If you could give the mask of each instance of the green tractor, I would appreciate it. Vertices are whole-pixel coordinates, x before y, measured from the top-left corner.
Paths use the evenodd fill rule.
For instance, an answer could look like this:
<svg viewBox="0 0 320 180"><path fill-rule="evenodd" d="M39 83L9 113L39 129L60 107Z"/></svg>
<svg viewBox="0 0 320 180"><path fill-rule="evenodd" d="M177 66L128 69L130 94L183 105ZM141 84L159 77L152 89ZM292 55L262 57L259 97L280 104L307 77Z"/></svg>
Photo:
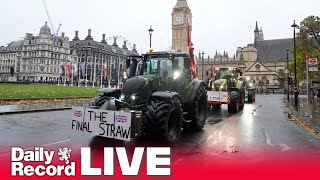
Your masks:
<svg viewBox="0 0 320 180"><path fill-rule="evenodd" d="M208 95L208 104L213 106L214 107L218 107L222 105L223 104L227 104L228 106L228 112L231 113L236 113L244 108L245 100L245 96L246 90L244 81L238 79L236 74L231 73L229 69L225 68L227 69L220 69L220 71L218 77L221 76L218 80L214 81L210 87L209 88L207 93Z"/></svg>
<svg viewBox="0 0 320 180"><path fill-rule="evenodd" d="M254 84L251 78L252 77L244 76L237 79L240 81L243 81L245 84L245 101L249 103L254 103L256 98L256 89L253 84Z"/></svg>
<svg viewBox="0 0 320 180"><path fill-rule="evenodd" d="M196 131L202 130L204 126L207 114L207 95L205 82L192 77L192 64L189 55L181 52L151 52L138 57L131 57L127 60L126 64L128 71L128 79L125 83L122 89L114 89L108 88L99 90L101 93L91 105L92 108L106 110L130 112L132 114L131 123L131 139L142 135L159 136L168 142L174 142L178 140L181 134L182 129L185 128Z"/></svg>

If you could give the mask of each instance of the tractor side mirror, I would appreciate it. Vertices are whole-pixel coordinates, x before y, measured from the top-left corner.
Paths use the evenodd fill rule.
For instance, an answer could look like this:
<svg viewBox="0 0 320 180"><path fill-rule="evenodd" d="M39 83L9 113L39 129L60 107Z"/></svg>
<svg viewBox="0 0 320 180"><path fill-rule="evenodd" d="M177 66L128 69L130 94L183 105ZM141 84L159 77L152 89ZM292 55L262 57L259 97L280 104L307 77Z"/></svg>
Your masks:
<svg viewBox="0 0 320 180"><path fill-rule="evenodd" d="M127 70L130 66L131 59L129 57L126 61L126 68Z"/></svg>
<svg viewBox="0 0 320 180"><path fill-rule="evenodd" d="M184 61L184 68L186 69L190 69L191 61L191 59L189 58L185 58Z"/></svg>

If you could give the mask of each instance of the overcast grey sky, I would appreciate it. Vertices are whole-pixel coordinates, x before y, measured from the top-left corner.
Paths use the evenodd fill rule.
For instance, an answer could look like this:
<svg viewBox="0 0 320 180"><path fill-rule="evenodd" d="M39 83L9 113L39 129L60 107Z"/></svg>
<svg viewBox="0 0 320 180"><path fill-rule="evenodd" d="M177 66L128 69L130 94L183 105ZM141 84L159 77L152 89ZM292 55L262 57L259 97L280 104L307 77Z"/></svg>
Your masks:
<svg viewBox="0 0 320 180"><path fill-rule="evenodd" d="M299 22L309 15L319 15L320 9L320 0L220 0L188 0L189 7L191 8L193 15L193 25L192 40L195 46L196 53L203 50L206 55L213 56L216 50L222 52L225 50L231 54L235 53L237 47L246 45L253 42L253 33L256 19L263 30L266 39L290 38L294 35L291 26L295 18ZM59 22L63 23L60 32L64 32L71 40L74 36L74 31L79 30L80 39L84 39L87 34L87 29L91 28L94 39L100 41L104 32L108 38L116 35L125 37L132 44L136 43L139 52L148 50L149 37L148 32L149 26L153 24L153 44L155 50L165 50L171 45L171 17L172 9L178 0L46 0L47 5L54 27L58 28ZM0 0L0 45L5 45L10 42L24 37L26 33L31 33L38 34L41 26L48 20L42 0ZM122 45L122 41L117 43Z"/></svg>

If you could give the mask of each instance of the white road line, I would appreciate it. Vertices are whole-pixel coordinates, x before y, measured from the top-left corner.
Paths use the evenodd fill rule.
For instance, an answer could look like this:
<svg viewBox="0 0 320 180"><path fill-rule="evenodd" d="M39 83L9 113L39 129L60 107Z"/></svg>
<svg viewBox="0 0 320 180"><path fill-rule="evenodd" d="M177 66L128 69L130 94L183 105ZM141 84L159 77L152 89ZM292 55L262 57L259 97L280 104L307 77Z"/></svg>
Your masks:
<svg viewBox="0 0 320 180"><path fill-rule="evenodd" d="M45 147L54 145L59 144L66 142L68 142L72 139L69 138L69 139L64 140L51 143L47 144L40 145L38 146L34 146L37 147ZM0 157L9 155L12 153L4 153L6 154L1 154ZM35 147L32 147L24 149L24 151L29 150L35 149L33 148Z"/></svg>
<svg viewBox="0 0 320 180"><path fill-rule="evenodd" d="M264 133L267 144L271 146L274 146L271 142L270 138L266 130L264 129L262 129L263 133Z"/></svg>

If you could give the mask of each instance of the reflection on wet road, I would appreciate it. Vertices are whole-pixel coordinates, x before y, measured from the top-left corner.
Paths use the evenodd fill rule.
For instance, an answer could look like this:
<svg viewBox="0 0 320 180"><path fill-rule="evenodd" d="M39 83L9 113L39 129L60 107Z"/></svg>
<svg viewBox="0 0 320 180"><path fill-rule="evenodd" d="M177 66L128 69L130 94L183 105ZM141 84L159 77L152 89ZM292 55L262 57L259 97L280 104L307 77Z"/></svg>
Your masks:
<svg viewBox="0 0 320 180"><path fill-rule="evenodd" d="M209 112L206 125L203 131L197 132L190 132L184 131L180 141L176 144L172 145L172 152L180 155L186 158L194 158L212 156L233 158L248 159L263 157L263 154L272 152L281 153L296 153L298 152L318 154L320 147L320 140L309 134L296 124L285 117L282 107L282 102L283 96L279 95L259 95L256 102L252 104L246 104L244 110L236 114L229 114L226 106L216 109L211 109ZM71 111L64 111L35 113L27 114L5 115L0 115L0 146L16 146L31 147L35 145L44 145L75 146L79 147L84 146L89 146L99 148L107 146L125 146L129 147L142 146L170 146L153 139L144 138L132 140L128 143L88 135L72 131L70 123L71 115ZM6 153L3 149L0 155Z"/></svg>

